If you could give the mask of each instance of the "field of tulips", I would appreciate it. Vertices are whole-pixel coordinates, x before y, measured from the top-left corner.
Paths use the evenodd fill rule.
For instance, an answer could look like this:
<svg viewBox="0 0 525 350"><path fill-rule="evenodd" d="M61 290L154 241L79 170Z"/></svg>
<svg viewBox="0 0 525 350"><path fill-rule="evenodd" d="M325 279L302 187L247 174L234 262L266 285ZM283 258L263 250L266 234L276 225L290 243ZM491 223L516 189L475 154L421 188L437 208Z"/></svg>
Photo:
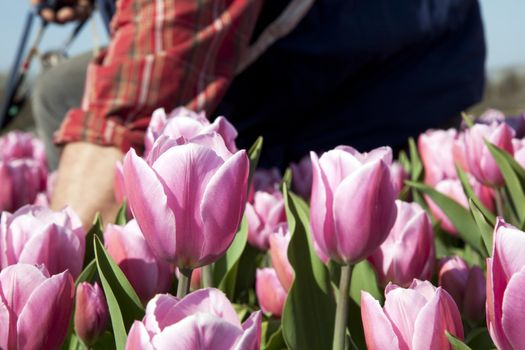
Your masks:
<svg viewBox="0 0 525 350"><path fill-rule="evenodd" d="M525 197L525 115L508 120L498 111L488 111L476 120L466 115L460 130L430 130L409 142L409 150L394 158L389 146L362 153L343 145L322 154L311 153L282 174L276 169L257 169L257 161L264 142L259 138L249 150L237 150L235 128L222 116L209 123L205 116L180 108L167 115L162 109L155 112L146 135L144 156L130 150L115 171L115 198L123 204L114 222L102 223L98 215L87 232L71 207L55 213L48 207L56 176L48 172L42 143L30 134L15 131L0 137L0 349L247 349L337 349L475 349L525 350Z"/></svg>

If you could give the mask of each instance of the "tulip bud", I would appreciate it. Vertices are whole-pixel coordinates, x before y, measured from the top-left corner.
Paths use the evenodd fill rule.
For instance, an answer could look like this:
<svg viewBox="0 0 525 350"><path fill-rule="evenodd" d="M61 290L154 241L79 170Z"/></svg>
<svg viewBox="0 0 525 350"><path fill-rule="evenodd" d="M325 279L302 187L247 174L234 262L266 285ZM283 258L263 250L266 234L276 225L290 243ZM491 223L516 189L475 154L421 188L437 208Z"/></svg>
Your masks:
<svg viewBox="0 0 525 350"><path fill-rule="evenodd" d="M249 203L246 204L245 213L248 224L248 242L253 246L265 252L269 247L269 236L279 224L286 222L286 218L283 195L277 191L271 193L260 191L255 192L253 204Z"/></svg>
<svg viewBox="0 0 525 350"><path fill-rule="evenodd" d="M399 162L393 162L390 168L391 175L394 192L397 194L396 197L399 197L399 195L405 186L404 181L409 179L409 175L404 168Z"/></svg>
<svg viewBox="0 0 525 350"><path fill-rule="evenodd" d="M256 295L262 310L266 313L272 314L274 317L280 318L283 310L287 295L287 291L283 287L280 281L277 277L276 271L271 268L265 268L263 269L257 269L256 274Z"/></svg>
<svg viewBox="0 0 525 350"><path fill-rule="evenodd" d="M361 154L350 147L342 146L325 153L319 159L315 153L311 153L313 168L313 181L311 201L311 229L313 238L324 255L341 264L353 264L365 258L383 243L395 221L396 216L395 193L393 187L389 169L392 157L392 152L390 148L386 147L374 150L368 154Z"/></svg>
<svg viewBox="0 0 525 350"><path fill-rule="evenodd" d="M430 282L415 280L407 290L394 285L388 285L385 290L385 303L383 308L369 293L361 291L361 313L366 342L368 349L390 349L394 350L409 349L452 349L446 335L446 331L459 339L463 339L464 333L459 311L451 296L441 287L435 288Z"/></svg>
<svg viewBox="0 0 525 350"><path fill-rule="evenodd" d="M432 278L435 256L434 236L430 219L424 210L416 203L407 203L396 199L397 213L397 218L387 238L384 242L369 258L369 260L375 268L381 285L385 286L390 282L394 283L401 286L407 286L411 284L414 278L425 280Z"/></svg>
<svg viewBox="0 0 525 350"><path fill-rule="evenodd" d="M279 225L276 231L270 235L270 247L269 252L272 264L276 272L278 278L284 288L288 292L293 282L295 273L288 259L288 247L291 239L291 235L286 224Z"/></svg>
<svg viewBox="0 0 525 350"><path fill-rule="evenodd" d="M490 143L508 152L512 155L513 153L512 139L514 135L513 129L506 124L498 124L495 123L489 126L485 125L477 124L465 131L465 149L468 166L470 172L479 182L492 187L497 187L503 185L504 181L503 177L496 162L485 144L485 140Z"/></svg>
<svg viewBox="0 0 525 350"><path fill-rule="evenodd" d="M429 130L418 137L418 147L424 168L425 172L425 183L431 186L444 179L453 179L457 178L454 164L453 153L453 146L457 136L457 133L455 129L450 129L446 130Z"/></svg>
<svg viewBox="0 0 525 350"><path fill-rule="evenodd" d="M477 265L470 268L462 258L455 256L456 257L445 258L440 261L439 266L439 285L449 292L455 301L464 316L471 321L476 322L483 321L485 310L486 291L484 287L486 282L483 272Z"/></svg>
<svg viewBox="0 0 525 350"><path fill-rule="evenodd" d="M76 298L74 322L74 328L77 335L82 341L85 344L89 346L94 344L103 333L105 331L109 317L106 300L102 290L96 282L94 285L84 282L78 285L76 292Z"/></svg>

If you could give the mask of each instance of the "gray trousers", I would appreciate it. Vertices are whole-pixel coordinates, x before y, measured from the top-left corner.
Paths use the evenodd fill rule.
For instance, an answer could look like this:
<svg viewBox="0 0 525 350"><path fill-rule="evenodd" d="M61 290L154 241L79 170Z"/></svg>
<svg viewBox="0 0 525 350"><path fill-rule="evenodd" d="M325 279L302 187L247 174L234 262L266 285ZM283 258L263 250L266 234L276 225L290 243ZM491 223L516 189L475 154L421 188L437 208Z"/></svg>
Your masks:
<svg viewBox="0 0 525 350"><path fill-rule="evenodd" d="M69 109L80 106L84 89L87 67L92 57L92 53L86 53L60 62L59 64L42 72L37 79L32 95L32 110L35 121L38 136L42 139L45 145L49 166L51 170L57 169L59 158L59 149L53 142L53 134L59 128Z"/></svg>

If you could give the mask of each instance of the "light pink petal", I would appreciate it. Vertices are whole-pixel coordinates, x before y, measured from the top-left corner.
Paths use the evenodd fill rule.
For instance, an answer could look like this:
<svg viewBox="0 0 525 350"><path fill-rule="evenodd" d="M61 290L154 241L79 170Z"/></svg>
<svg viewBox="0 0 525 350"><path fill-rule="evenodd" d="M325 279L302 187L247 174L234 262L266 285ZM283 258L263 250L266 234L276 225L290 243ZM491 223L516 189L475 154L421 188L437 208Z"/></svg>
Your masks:
<svg viewBox="0 0 525 350"><path fill-rule="evenodd" d="M231 324L211 314L197 313L187 317L172 325L167 327L159 334L154 336L152 340L155 349L160 350L186 350L190 349L215 350L231 350L236 341L242 336L243 332L241 328Z"/></svg>
<svg viewBox="0 0 525 350"><path fill-rule="evenodd" d="M505 291L502 306L502 310L503 316L501 321L504 333L510 345L509 349L525 349L525 338L523 332L525 320L525 267L521 270L513 275L510 280Z"/></svg>
<svg viewBox="0 0 525 350"><path fill-rule="evenodd" d="M74 294L74 282L70 273L66 271L62 273L51 277L46 280L37 288L33 292L19 317L17 324L18 332L18 346L22 349L53 349L59 347L66 335L72 311Z"/></svg>
<svg viewBox="0 0 525 350"><path fill-rule="evenodd" d="M176 241L177 232L175 215L172 210L174 199L169 195L161 182L155 173L144 160L137 156L132 148L125 157L123 166L125 179L126 193L131 209L150 247L158 257L170 261L174 260L177 248Z"/></svg>
<svg viewBox="0 0 525 350"><path fill-rule="evenodd" d="M158 294L147 303L145 314L143 321L146 328L150 334L155 334L159 333L167 326L173 323L170 319L170 313L173 308L177 305L180 299L177 298L169 294Z"/></svg>
<svg viewBox="0 0 525 350"><path fill-rule="evenodd" d="M511 225L507 224L500 220L497 225L494 235L494 258L499 260L505 273L507 281L515 273L521 270L524 265L525 267L525 254L523 254L525 247L525 233L519 230Z"/></svg>
<svg viewBox="0 0 525 350"><path fill-rule="evenodd" d="M261 219L251 203L247 203L245 209L244 213L247 221L248 227L248 241L251 245L265 251L264 246L259 234L263 229L264 225Z"/></svg>
<svg viewBox="0 0 525 350"><path fill-rule="evenodd" d="M154 349L151 343L150 337L143 323L139 321L134 321L134 322L130 330L127 338L125 350L129 350L155 350Z"/></svg>
<svg viewBox="0 0 525 350"><path fill-rule="evenodd" d="M246 203L246 196L248 183L249 167L249 161L245 151L242 150L236 153L217 169L211 178L202 197L202 201L200 205L200 212L202 217L204 233L204 239L201 260L202 265L210 263L214 261L223 254L230 245L234 237L241 220Z"/></svg>
<svg viewBox="0 0 525 350"><path fill-rule="evenodd" d="M411 289L395 288L397 289L390 289L387 293L384 308L384 312L388 318L398 339L400 349L409 349L412 342L414 331L414 324L421 309L425 306L426 302L425 298L419 293Z"/></svg>
<svg viewBox="0 0 525 350"><path fill-rule="evenodd" d="M2 300L4 298L0 298L0 349L11 349L16 347L16 317L9 309Z"/></svg>
<svg viewBox="0 0 525 350"><path fill-rule="evenodd" d="M433 350L452 349L446 336L445 331L462 340L464 336L463 332L463 328L459 311L451 296L441 288L437 288L435 295L421 310L416 320L414 327L414 332L412 342L412 349L426 349Z"/></svg>
<svg viewBox="0 0 525 350"><path fill-rule="evenodd" d="M276 232L271 234L269 240L270 244L270 248L269 252L273 267L274 267L278 277L285 290L288 291L292 285L295 273L288 259L287 253L290 240L291 240L291 236L286 226L286 232Z"/></svg>
<svg viewBox="0 0 525 350"><path fill-rule="evenodd" d="M388 318L386 316L380 306L379 302L372 297L368 292L361 291L361 315L367 348L370 350L381 350L385 349L400 350L408 349L405 347L400 347L397 337Z"/></svg>
<svg viewBox="0 0 525 350"><path fill-rule="evenodd" d="M261 347L261 334L262 312L258 311L251 314L247 320L242 324L242 328L244 331L243 335L238 339L233 349L234 350L259 350Z"/></svg>
<svg viewBox="0 0 525 350"><path fill-rule="evenodd" d="M327 183L331 190L334 192L341 182L356 170L360 168L362 164L358 157L340 149L336 148L323 154L319 159L319 165L326 177Z"/></svg>
<svg viewBox="0 0 525 350"><path fill-rule="evenodd" d="M267 313L279 318L282 314L287 295L287 293L277 277L275 270L272 268L264 268L262 269L257 269L256 274L256 295L262 310Z"/></svg>
<svg viewBox="0 0 525 350"><path fill-rule="evenodd" d="M44 275L41 270L31 265L25 264L16 264L4 268L0 273L0 292L2 293L4 302L17 316L21 313L29 298L36 288L45 281L47 276Z"/></svg>
<svg viewBox="0 0 525 350"><path fill-rule="evenodd" d="M237 151L237 146L236 148L235 140L238 135L238 133L234 126L225 118L219 115L214 121L208 128L216 132L221 135L225 143L229 150L233 153Z"/></svg>
<svg viewBox="0 0 525 350"><path fill-rule="evenodd" d="M201 145L214 150L218 156L225 160L232 156L232 152L226 147L225 141L220 135L215 132L210 133L198 135L189 139L189 142Z"/></svg>
<svg viewBox="0 0 525 350"><path fill-rule="evenodd" d="M503 316L502 306L504 293L506 285L505 276L499 261L494 258L487 258L487 285L486 290L487 294L486 311L486 317L487 327L494 343L499 349L510 349L510 346L504 333L501 320Z"/></svg>
<svg viewBox="0 0 525 350"><path fill-rule="evenodd" d="M386 238L395 221L396 216L395 195L391 182L389 169L384 162L379 161L365 164L346 178L337 188L334 198L334 219L339 255L345 263L355 263L365 258L381 245Z"/></svg>

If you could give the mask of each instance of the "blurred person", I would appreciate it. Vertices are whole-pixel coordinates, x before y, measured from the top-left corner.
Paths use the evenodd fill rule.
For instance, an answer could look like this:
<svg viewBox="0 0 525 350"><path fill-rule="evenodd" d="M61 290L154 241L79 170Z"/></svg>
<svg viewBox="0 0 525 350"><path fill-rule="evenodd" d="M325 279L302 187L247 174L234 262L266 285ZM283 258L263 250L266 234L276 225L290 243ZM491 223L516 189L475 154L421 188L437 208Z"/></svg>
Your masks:
<svg viewBox="0 0 525 350"><path fill-rule="evenodd" d="M119 0L112 21L112 39L107 49L88 64L87 56L76 57L46 72L40 81L34 97L38 126L51 143L52 131L61 123L53 141L63 147L56 190L51 205L56 209L68 203L74 207L87 225L97 210L111 218L117 207L112 190L115 163L131 146L140 151L143 147L144 132L154 109L162 107L168 111L181 105L197 111L205 111L207 116L225 115L239 130L238 146L246 148L260 135L265 137L261 165L285 167L291 160L297 160L310 150L324 151L340 144L349 144L361 150L387 144L394 147L404 144L409 136L446 123L481 98L484 82L485 45L478 0L402 0L394 2L385 0L356 1L352 0ZM74 19L80 1L63 1L61 11L48 13L49 19L61 22ZM59 17L64 8L70 7L68 18Z"/></svg>

